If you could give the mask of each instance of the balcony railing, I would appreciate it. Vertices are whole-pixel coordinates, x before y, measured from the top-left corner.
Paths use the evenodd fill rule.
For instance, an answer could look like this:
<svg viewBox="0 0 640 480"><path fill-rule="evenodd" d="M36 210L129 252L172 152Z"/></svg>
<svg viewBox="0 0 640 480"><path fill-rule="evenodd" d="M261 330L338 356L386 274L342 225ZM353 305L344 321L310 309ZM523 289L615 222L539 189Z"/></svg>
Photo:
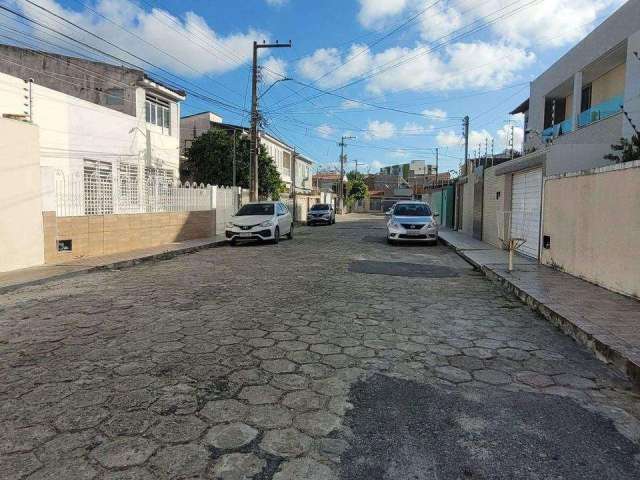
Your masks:
<svg viewBox="0 0 640 480"><path fill-rule="evenodd" d="M571 119L568 119L545 129L542 133L542 137L545 142L549 141L564 134L571 132L573 129L573 123Z"/></svg>
<svg viewBox="0 0 640 480"><path fill-rule="evenodd" d="M578 118L578 126L583 127L616 114L622 110L624 100L622 94L611 98L606 101L593 106L589 109L581 113Z"/></svg>

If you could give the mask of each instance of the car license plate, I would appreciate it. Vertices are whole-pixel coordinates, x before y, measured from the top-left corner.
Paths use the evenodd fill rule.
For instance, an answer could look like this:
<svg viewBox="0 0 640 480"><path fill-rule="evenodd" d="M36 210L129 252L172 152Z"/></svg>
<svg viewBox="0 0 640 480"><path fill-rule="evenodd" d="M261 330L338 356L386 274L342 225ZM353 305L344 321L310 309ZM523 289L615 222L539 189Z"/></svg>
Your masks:
<svg viewBox="0 0 640 480"><path fill-rule="evenodd" d="M242 232L238 235L241 237L250 237L253 235L249 232Z"/></svg>
<svg viewBox="0 0 640 480"><path fill-rule="evenodd" d="M407 235L412 236L420 236L421 234L419 230L407 230Z"/></svg>

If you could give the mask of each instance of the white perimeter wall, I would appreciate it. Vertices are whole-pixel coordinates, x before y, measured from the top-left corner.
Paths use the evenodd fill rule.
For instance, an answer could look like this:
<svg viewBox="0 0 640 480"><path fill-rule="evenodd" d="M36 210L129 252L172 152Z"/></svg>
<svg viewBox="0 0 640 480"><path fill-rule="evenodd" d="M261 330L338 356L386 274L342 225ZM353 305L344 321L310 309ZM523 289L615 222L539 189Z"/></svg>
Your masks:
<svg viewBox="0 0 640 480"><path fill-rule="evenodd" d="M25 122L0 118L0 272L38 265L44 263L43 223L40 184L40 166L38 142L38 128Z"/></svg>

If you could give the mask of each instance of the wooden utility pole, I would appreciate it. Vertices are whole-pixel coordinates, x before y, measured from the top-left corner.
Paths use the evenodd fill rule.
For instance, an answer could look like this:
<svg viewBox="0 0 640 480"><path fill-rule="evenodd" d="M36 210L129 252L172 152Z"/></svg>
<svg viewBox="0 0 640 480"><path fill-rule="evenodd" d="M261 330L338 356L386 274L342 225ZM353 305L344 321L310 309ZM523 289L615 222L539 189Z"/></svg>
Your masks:
<svg viewBox="0 0 640 480"><path fill-rule="evenodd" d="M260 119L258 109L258 49L265 48L291 48L291 41L287 44L268 44L264 43L260 44L254 40L253 45L252 85L251 125L250 138L250 197L250 201L257 201L259 196L259 170L258 166L259 148L259 142L258 131Z"/></svg>

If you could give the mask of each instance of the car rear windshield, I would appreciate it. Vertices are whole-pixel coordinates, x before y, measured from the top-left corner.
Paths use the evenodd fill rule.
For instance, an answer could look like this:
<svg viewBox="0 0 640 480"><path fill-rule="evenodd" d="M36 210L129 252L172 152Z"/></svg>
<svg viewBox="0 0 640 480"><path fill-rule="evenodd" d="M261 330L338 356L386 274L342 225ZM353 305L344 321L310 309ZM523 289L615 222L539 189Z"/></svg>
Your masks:
<svg viewBox="0 0 640 480"><path fill-rule="evenodd" d="M431 216L431 212L430 208L426 205L422 204L399 204L395 206L394 215L399 216Z"/></svg>
<svg viewBox="0 0 640 480"><path fill-rule="evenodd" d="M311 207L311 210L321 210L319 211L325 210L329 210L330 208L328 204L316 204Z"/></svg>
<svg viewBox="0 0 640 480"><path fill-rule="evenodd" d="M257 203L255 204L247 204L241 207L241 209L237 212L236 216L246 216L269 215L274 215L274 204L270 203Z"/></svg>

